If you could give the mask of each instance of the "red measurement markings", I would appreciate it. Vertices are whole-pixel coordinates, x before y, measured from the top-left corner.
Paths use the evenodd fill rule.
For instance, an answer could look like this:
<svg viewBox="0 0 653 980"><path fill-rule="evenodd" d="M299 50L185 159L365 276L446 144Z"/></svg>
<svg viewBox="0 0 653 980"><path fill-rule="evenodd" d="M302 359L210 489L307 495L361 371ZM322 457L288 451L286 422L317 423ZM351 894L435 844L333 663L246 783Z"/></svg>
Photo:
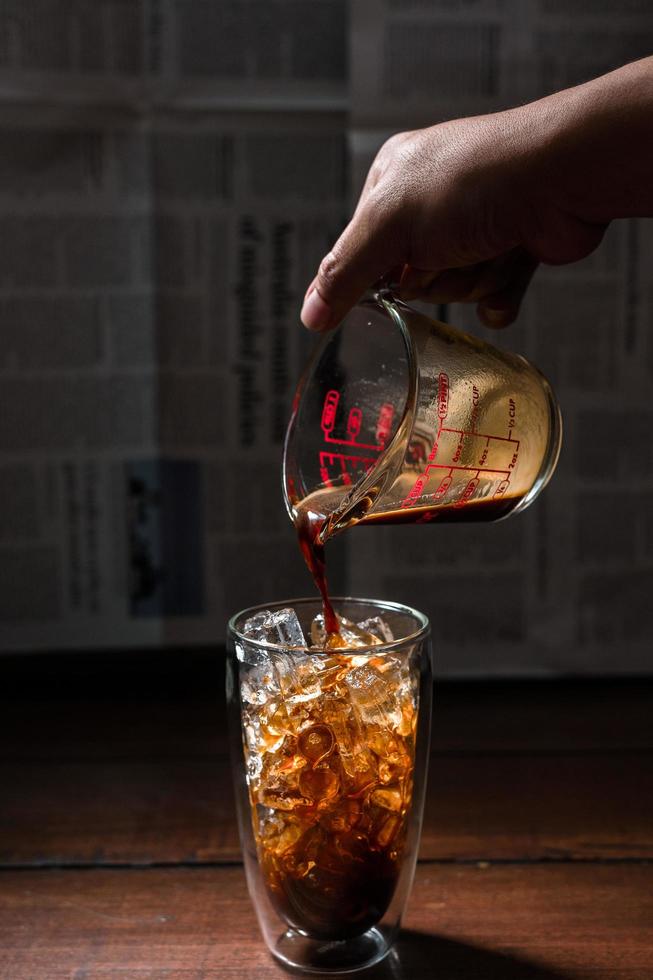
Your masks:
<svg viewBox="0 0 653 980"><path fill-rule="evenodd" d="M340 393L334 390L330 390L326 394L323 405L321 427L326 439L331 433L335 425L336 413L340 398Z"/></svg>
<svg viewBox="0 0 653 980"><path fill-rule="evenodd" d="M481 468L474 465L466 466L459 466L446 463L429 464L426 468L423 475L428 475L429 471L435 469L445 469L451 471L472 472L476 474L485 473L503 475L509 477L510 473L509 469L485 468Z"/></svg>
<svg viewBox="0 0 653 980"><path fill-rule="evenodd" d="M381 407L377 421L376 430L376 439L380 450L385 448L392 430L392 424L394 416L394 406L389 403L384 403Z"/></svg>
<svg viewBox="0 0 653 980"><path fill-rule="evenodd" d="M458 443L455 450L452 459L452 463L457 464L462 456L462 454L465 437L468 433L461 431L459 435ZM444 431L453 431L455 430L448 429Z"/></svg>
<svg viewBox="0 0 653 980"><path fill-rule="evenodd" d="M435 440L426 459L427 464L430 464L435 460L438 451L440 434L442 429L442 424L441 421L435 439ZM413 462L420 462L419 458L415 458ZM428 472L428 465L427 466L425 472L426 476Z"/></svg>
<svg viewBox="0 0 653 980"><path fill-rule="evenodd" d="M451 485L452 481L452 475L450 474L443 478L437 488L434 494L435 499L438 500L442 498L446 493Z"/></svg>
<svg viewBox="0 0 653 980"><path fill-rule="evenodd" d="M472 489L468 492L473 493L478 485L480 474L490 474L504 478L499 486L504 488L501 492L497 491L494 496L502 495L509 484L510 470L482 469L475 467L456 466L449 464L429 464L424 471L418 478L408 494L400 505L402 509L413 506L422 494L430 476L430 471L443 468L449 472L441 481L434 494L435 499L439 500L444 496L451 486L454 472L471 472L475 475L466 486L464 494L473 483Z"/></svg>
<svg viewBox="0 0 653 980"><path fill-rule="evenodd" d="M509 398L508 411L509 418L508 422L509 434L509 438L512 442L512 431L516 424L516 404L513 398Z"/></svg>
<svg viewBox="0 0 653 980"><path fill-rule="evenodd" d="M516 465L521 441L510 438L441 426L438 432L438 439L429 457L429 464L468 470L489 473L503 473L508 474ZM454 447L450 452L450 462L433 463L437 449L441 443L443 434L449 434L458 437ZM503 466L492 465L492 443L504 444L509 443L514 450L511 458L505 462ZM474 462L467 465L458 465L462 458L466 443L469 439L485 441Z"/></svg>
<svg viewBox="0 0 653 980"><path fill-rule="evenodd" d="M474 478L467 483L459 499L455 502L454 507L457 508L463 507L473 495L479 484L479 478Z"/></svg>
<svg viewBox="0 0 653 980"><path fill-rule="evenodd" d="M515 440L510 437L502 437L495 435L488 435L484 433L475 432L470 430L462 430L446 427L442 427L440 431L443 432L449 432L466 436L471 436L483 438L490 441L511 442L519 446L519 440Z"/></svg>
<svg viewBox="0 0 653 980"><path fill-rule="evenodd" d="M474 384L472 387L472 409L470 415L471 430L476 434L476 425L478 417L480 394L478 387Z"/></svg>
<svg viewBox="0 0 653 980"><path fill-rule="evenodd" d="M356 406L350 409L347 421L347 438L338 438L333 435L340 398L340 392L332 389L326 393L323 405L321 424L325 442L335 444L371 450L379 452L385 447L379 443L371 444L356 441L362 426L362 410Z"/></svg>
<svg viewBox="0 0 653 980"><path fill-rule="evenodd" d="M478 484L478 479L482 474L501 480L500 486L507 481L516 465L519 448L519 441L503 437L446 427L440 423L435 441L427 458L426 464L410 491L401 504L402 508L412 507L422 495L432 471L445 469L446 473L435 492L435 500L442 499L449 489L455 472L466 472L473 475L464 490L461 499L464 503L468 498L467 494L473 494ZM493 465L491 446L495 440L500 446L509 443L514 451L502 465ZM482 448L476 460L466 465L461 462L466 444L469 439L481 442ZM447 435L457 437L454 445L446 452L447 447L442 445L442 441ZM435 462L439 452L445 449L445 458ZM473 453L474 441L471 445Z"/></svg>
<svg viewBox="0 0 653 980"><path fill-rule="evenodd" d="M347 423L347 432L351 440L355 440L356 436L360 433L362 422L362 412L359 408L355 407L350 410Z"/></svg>
<svg viewBox="0 0 653 980"><path fill-rule="evenodd" d="M423 475L418 478L408 494L401 504L401 509L404 509L413 505L418 500L422 493L422 491L428 479L428 475Z"/></svg>
<svg viewBox="0 0 653 980"><path fill-rule="evenodd" d="M448 374L441 372L438 378L438 392L437 396L438 406L438 417L442 420L447 416L448 410L449 392L450 388Z"/></svg>
<svg viewBox="0 0 653 980"><path fill-rule="evenodd" d="M508 478L500 482L492 497L499 497L504 495L510 486L510 482L509 478Z"/></svg>

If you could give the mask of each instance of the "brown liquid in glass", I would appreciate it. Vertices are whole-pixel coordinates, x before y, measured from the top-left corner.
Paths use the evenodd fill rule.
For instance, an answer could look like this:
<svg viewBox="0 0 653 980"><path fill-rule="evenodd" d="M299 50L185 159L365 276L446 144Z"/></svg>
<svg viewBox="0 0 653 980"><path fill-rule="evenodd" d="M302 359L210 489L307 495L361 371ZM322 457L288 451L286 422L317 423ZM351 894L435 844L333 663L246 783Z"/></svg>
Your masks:
<svg viewBox="0 0 653 980"><path fill-rule="evenodd" d="M417 674L411 660L382 654L375 657L368 647L364 657L327 650L321 658L318 681L310 661L297 666L281 697L261 705L247 704L245 722L255 734L244 745L248 763L255 762L248 780L254 833L260 864L269 900L287 924L318 940L342 940L362 934L382 918L394 894L402 864L412 797L417 717Z"/></svg>
<svg viewBox="0 0 653 980"><path fill-rule="evenodd" d="M261 868L270 900L286 924L317 940L344 940L364 933L384 916L396 888L405 846L412 795L418 701L416 689L410 678L411 665L382 652L377 658L368 650L364 665L343 650L338 621L329 598L325 568L325 543L334 532L328 518L343 493L321 491L295 506L295 522L300 548L321 595L327 639L320 668L319 696L305 697L315 682L309 663L298 667L278 703L248 707L259 742L259 771L249 779L253 824ZM515 497L467 502L462 506L408 508L362 515L349 524L450 522L497 519L515 508ZM356 672L365 671L358 685Z"/></svg>

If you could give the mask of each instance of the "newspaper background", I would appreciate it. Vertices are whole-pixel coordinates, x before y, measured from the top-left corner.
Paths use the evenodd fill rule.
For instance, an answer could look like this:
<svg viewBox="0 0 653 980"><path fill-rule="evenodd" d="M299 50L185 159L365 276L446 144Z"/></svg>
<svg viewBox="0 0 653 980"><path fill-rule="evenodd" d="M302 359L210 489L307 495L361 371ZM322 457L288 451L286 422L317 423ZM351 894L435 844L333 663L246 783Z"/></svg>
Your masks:
<svg viewBox="0 0 653 980"><path fill-rule="evenodd" d="M282 434L294 385L312 340L298 327L298 308L316 265L341 228L374 152L390 132L523 101L651 52L653 17L648 2L607 3L551 0L353 0L140 0L1 0L0 5L0 447L0 646L23 650L222 642L226 617L244 605L312 591L281 502L279 466ZM432 615L438 673L636 672L650 669L653 579L652 317L651 222L615 222L598 253L574 267L540 270L518 324L496 340L531 357L550 377L564 407L565 443L558 471L547 491L525 515L494 526L360 530L333 543L329 558L334 589L409 601ZM474 330L471 310L449 308L449 320Z"/></svg>

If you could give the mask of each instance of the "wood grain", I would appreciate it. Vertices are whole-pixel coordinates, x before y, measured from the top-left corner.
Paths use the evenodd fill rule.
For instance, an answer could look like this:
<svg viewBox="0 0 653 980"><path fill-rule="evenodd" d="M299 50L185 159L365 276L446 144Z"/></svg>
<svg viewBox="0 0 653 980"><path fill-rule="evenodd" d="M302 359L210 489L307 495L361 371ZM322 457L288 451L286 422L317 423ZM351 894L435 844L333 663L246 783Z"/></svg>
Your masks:
<svg viewBox="0 0 653 980"><path fill-rule="evenodd" d="M0 864L33 865L240 861L228 759L219 756L212 761L178 760L167 762L112 762L0 764ZM432 756L420 856L425 859L547 859L632 857L653 858L653 755L601 755Z"/></svg>
<svg viewBox="0 0 653 980"><path fill-rule="evenodd" d="M222 654L175 652L162 655L14 658L0 667L0 980L271 980L287 976L266 954L246 892L235 825L222 694ZM653 749L653 683L619 681L614 683L449 684L437 686L434 731L420 863L397 958L365 976L378 980L653 980L653 864Z"/></svg>
<svg viewBox="0 0 653 980"><path fill-rule="evenodd" d="M427 864L419 866L396 961L365 976L379 980L387 978L465 980L652 980L653 868L638 866L539 865L535 866L440 866ZM3 951L0 972L2 980L107 978L197 980L271 980L288 976L269 958L258 932L240 868L158 870L5 872L0 878L0 947Z"/></svg>

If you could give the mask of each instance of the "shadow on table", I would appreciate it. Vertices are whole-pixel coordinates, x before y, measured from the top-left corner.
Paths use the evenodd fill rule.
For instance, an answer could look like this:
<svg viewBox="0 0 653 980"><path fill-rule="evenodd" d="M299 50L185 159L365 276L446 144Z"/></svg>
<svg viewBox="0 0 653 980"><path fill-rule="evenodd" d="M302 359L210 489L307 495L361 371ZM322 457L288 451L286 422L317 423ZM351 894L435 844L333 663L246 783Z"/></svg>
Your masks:
<svg viewBox="0 0 653 980"><path fill-rule="evenodd" d="M411 930L402 930L394 951L383 963L360 974L362 980L568 980L568 974L531 963L526 959L484 949L472 945Z"/></svg>

